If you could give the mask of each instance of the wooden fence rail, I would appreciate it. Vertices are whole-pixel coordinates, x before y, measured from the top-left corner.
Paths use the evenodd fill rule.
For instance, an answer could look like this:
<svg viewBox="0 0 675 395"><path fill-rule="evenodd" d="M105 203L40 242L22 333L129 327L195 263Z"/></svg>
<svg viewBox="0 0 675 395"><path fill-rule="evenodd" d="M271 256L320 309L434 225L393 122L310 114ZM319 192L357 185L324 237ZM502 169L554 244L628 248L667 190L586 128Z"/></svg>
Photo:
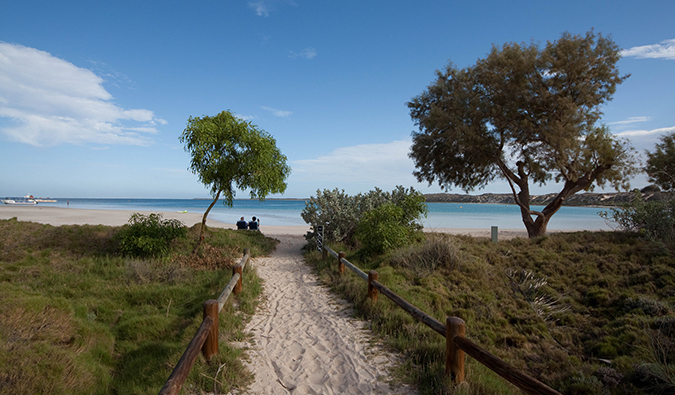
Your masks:
<svg viewBox="0 0 675 395"><path fill-rule="evenodd" d="M242 283L243 269L247 268L250 262L250 256L249 249L244 249L243 256L239 264L233 267L233 276L217 300L207 300L203 305L203 321L187 348L162 388L159 392L159 395L174 395L178 394L198 356L201 351L207 361L211 360L212 356L218 353L218 332L219 314L227 300L232 293L237 294L242 291Z"/></svg>
<svg viewBox="0 0 675 395"><path fill-rule="evenodd" d="M464 353L468 354L479 362L487 367L528 394L537 395L561 395L560 393L528 375L521 372L496 356L483 349L465 337L465 322L459 317L447 317L445 325L422 311L377 281L377 272L373 271L367 274L345 259L345 252L337 253L324 244L324 249L338 260L338 270L341 274L345 265L358 276L368 282L368 295L373 301L377 301L377 291L386 296L414 318L446 338L446 366L445 371L453 380L456 385L464 381Z"/></svg>

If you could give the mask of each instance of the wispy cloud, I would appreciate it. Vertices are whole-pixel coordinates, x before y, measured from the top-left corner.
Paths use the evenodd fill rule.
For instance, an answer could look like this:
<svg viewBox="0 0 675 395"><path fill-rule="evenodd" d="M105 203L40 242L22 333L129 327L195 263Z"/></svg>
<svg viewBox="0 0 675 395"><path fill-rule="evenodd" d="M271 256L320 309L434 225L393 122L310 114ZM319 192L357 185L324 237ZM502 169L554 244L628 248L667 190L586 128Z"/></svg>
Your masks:
<svg viewBox="0 0 675 395"><path fill-rule="evenodd" d="M293 173L300 179L334 183L335 185L339 185L347 180L351 183L356 182L387 188L405 184L414 185L416 181L412 175L414 168L413 162L408 156L411 144L409 139L380 144L368 144L338 148L329 154L315 159L297 160L292 162Z"/></svg>
<svg viewBox="0 0 675 395"><path fill-rule="evenodd" d="M20 45L0 42L0 116L11 120L14 125L0 129L11 140L38 146L66 143L79 144L89 143L110 144L147 145L153 141L147 135L156 133L155 124L167 124L164 120L155 118L153 111L142 109L125 109L115 104L112 96L103 86L103 79L89 70L78 67L67 61L57 58L46 52Z"/></svg>
<svg viewBox="0 0 675 395"><path fill-rule="evenodd" d="M248 4L249 7L253 9L258 16L268 17L269 15L270 10L269 5L265 2L261 0L260 1L250 2Z"/></svg>
<svg viewBox="0 0 675 395"><path fill-rule="evenodd" d="M609 125L623 125L636 123L649 121L652 119L649 117L641 116L643 117L630 117L626 120L609 123Z"/></svg>
<svg viewBox="0 0 675 395"><path fill-rule="evenodd" d="M249 1L248 4L249 8L253 9L257 16L268 17L272 11L276 10L278 4L283 4L291 6L297 6L296 2L292 0L259 0L255 1Z"/></svg>
<svg viewBox="0 0 675 395"><path fill-rule="evenodd" d="M315 48L305 48L305 49L298 53L294 52L295 51L290 51L290 57L293 58L302 58L310 60L316 57L317 55Z"/></svg>
<svg viewBox="0 0 675 395"><path fill-rule="evenodd" d="M280 117L287 117L291 115L293 113L289 111L275 109L270 107L262 106L262 110L263 109L270 112L275 116Z"/></svg>
<svg viewBox="0 0 675 395"><path fill-rule="evenodd" d="M675 132L675 126L671 127L661 128L650 130L630 130L622 132L616 134L616 136L623 137L640 137L653 136L667 133L671 133Z"/></svg>
<svg viewBox="0 0 675 395"><path fill-rule="evenodd" d="M633 47L629 49L625 49L621 51L621 55L625 57L646 58L652 58L675 59L675 39L669 39L660 42L659 44L640 46Z"/></svg>

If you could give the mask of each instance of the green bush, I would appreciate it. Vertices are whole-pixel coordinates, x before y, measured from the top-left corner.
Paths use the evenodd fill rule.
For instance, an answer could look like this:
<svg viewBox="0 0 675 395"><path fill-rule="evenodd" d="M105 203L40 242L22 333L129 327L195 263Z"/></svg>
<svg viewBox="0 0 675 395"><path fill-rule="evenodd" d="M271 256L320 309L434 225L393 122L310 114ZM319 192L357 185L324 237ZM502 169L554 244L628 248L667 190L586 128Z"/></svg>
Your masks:
<svg viewBox="0 0 675 395"><path fill-rule="evenodd" d="M364 251L379 254L385 253L397 248L402 247L422 238L421 226L416 222L420 215L426 212L426 207L423 196L408 195L398 205L393 203L385 203L365 213L356 228L356 239L362 243Z"/></svg>
<svg viewBox="0 0 675 395"><path fill-rule="evenodd" d="M420 215L426 216L428 210L426 206L424 196L413 188L407 189L398 185L392 192L385 192L378 188L367 193L350 196L337 188L331 191L327 190L317 190L316 196L312 196L306 204L301 216L305 222L315 228L319 225L324 225L324 242L342 242L353 246L357 226L366 213L386 203L394 204L403 210L404 223L419 229L423 228L419 223L411 224L419 219ZM310 243L315 237L313 232L309 232L305 237Z"/></svg>
<svg viewBox="0 0 675 395"><path fill-rule="evenodd" d="M163 219L162 214L152 213L147 216L139 213L133 213L127 224L122 227L118 234L119 246L121 252L127 255L142 257L157 256L167 255L170 244L173 240L187 235L187 229L181 221L174 219Z"/></svg>
<svg viewBox="0 0 675 395"><path fill-rule="evenodd" d="M646 238L653 241L662 242L671 248L675 248L675 198L665 201L645 202L640 191L634 190L635 196L631 202L626 204L619 208L612 208L610 212L601 212L600 215L610 222L615 224L618 228L623 230L637 232L641 234Z"/></svg>

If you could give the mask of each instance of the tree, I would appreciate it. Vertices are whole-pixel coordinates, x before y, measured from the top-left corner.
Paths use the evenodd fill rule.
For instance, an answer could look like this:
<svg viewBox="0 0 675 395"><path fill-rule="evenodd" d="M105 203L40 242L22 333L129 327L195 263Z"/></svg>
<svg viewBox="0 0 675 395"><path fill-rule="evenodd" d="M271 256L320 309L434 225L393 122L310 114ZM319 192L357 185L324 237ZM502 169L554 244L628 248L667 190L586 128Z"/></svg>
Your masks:
<svg viewBox="0 0 675 395"><path fill-rule="evenodd" d="M659 186L664 190L675 190L675 132L671 133L660 137L661 144L657 143L655 152L645 152L648 156L647 165L645 170L649 177L649 181Z"/></svg>
<svg viewBox="0 0 675 395"><path fill-rule="evenodd" d="M582 190L592 190L595 184L628 188L628 177L636 171L633 151L626 141L616 138L603 126L596 125L601 115L599 107L611 98L618 84L622 83L628 76L619 76L616 64L620 57L619 48L611 39L596 35L591 31L584 37L564 33L560 39L544 46L507 43L501 48L494 46L488 56L470 67L459 69L450 63L444 72L437 71L437 80L422 93L408 103L411 117L419 128L419 132L414 132L410 156L416 164L415 175L419 181L437 182L444 189L457 186L468 192L483 187L498 178L506 179L530 237L544 235L550 219L568 197ZM530 208L530 183L544 184L551 180L563 183L562 191L541 212Z"/></svg>
<svg viewBox="0 0 675 395"><path fill-rule="evenodd" d="M232 206L236 190L250 190L251 199L257 197L262 201L269 194L284 192L287 185L285 181L290 174L291 169L287 164L287 159L276 146L276 141L272 136L250 122L237 118L229 111L223 111L215 116L189 117L186 127L179 139L185 146L185 150L191 154L190 170L197 175L202 183L210 188L210 195L215 198L204 214L198 243L195 248L196 252L203 240L206 220L208 214L222 194L224 199L223 203Z"/></svg>

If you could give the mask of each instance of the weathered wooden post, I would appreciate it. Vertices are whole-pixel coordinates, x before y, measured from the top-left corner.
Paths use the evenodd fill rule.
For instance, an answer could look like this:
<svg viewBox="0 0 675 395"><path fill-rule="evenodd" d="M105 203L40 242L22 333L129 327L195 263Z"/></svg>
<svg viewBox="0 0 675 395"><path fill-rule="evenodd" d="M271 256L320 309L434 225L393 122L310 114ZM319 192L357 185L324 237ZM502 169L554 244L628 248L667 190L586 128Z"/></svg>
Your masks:
<svg viewBox="0 0 675 395"><path fill-rule="evenodd" d="M249 257L244 264L244 268L248 267L248 266L250 262L250 249L248 248L244 248L243 251L243 255L244 257L248 256Z"/></svg>
<svg viewBox="0 0 675 395"><path fill-rule="evenodd" d="M491 240L493 243L497 243L498 241L498 226L492 226L491 229Z"/></svg>
<svg viewBox="0 0 675 395"><path fill-rule="evenodd" d="M465 377L464 372L465 352L455 345L454 340L455 337L465 337L465 323L461 318L455 317L448 317L446 321L446 359L445 374L450 376L455 385L462 383Z"/></svg>
<svg viewBox="0 0 675 395"><path fill-rule="evenodd" d="M213 355L217 354L219 350L218 338L219 336L219 321L218 317L219 305L218 301L212 299L204 302L203 305L203 318L211 317L214 323L210 331L207 336L203 346L202 347L202 352L206 360L210 361Z"/></svg>
<svg viewBox="0 0 675 395"><path fill-rule="evenodd" d="M345 270L345 266L342 260L346 255L346 253L341 251L342 252L339 252L337 260L338 260L338 272L341 274L343 274Z"/></svg>
<svg viewBox="0 0 675 395"><path fill-rule="evenodd" d="M377 281L378 277L378 272L373 270L371 270L368 274L368 298L373 302L377 302L378 298L378 291L372 284L373 281Z"/></svg>
<svg viewBox="0 0 675 395"><path fill-rule="evenodd" d="M236 272L240 275L238 280L233 290L233 292L235 295L241 292L243 287L243 280L242 282L243 276L243 267L240 265L235 265L233 268L233 276Z"/></svg>

